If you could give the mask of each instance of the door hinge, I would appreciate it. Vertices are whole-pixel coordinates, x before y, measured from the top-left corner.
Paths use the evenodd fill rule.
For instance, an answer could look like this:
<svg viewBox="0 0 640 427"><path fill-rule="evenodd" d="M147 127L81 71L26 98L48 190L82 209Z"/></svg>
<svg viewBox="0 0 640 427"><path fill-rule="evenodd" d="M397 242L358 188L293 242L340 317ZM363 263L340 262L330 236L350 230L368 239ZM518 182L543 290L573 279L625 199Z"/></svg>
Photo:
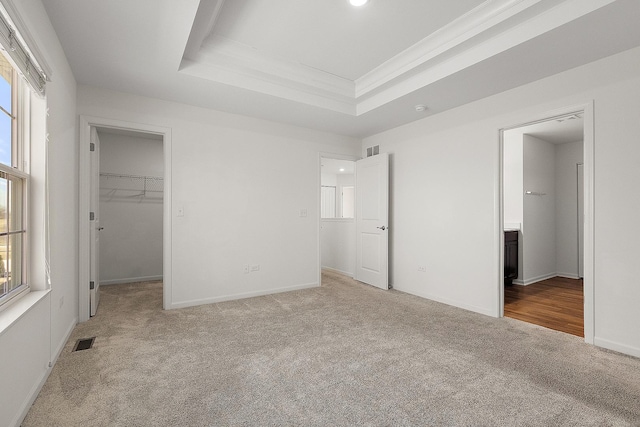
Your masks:
<svg viewBox="0 0 640 427"><path fill-rule="evenodd" d="M94 212L90 212L89 218L91 222L92 221L95 220L95 214Z"/></svg>
<svg viewBox="0 0 640 427"><path fill-rule="evenodd" d="M95 283L94 281L90 281L90 290L93 290L95 287Z"/></svg>
<svg viewBox="0 0 640 427"><path fill-rule="evenodd" d="M93 152L95 151L95 143L90 143L90 151Z"/></svg>

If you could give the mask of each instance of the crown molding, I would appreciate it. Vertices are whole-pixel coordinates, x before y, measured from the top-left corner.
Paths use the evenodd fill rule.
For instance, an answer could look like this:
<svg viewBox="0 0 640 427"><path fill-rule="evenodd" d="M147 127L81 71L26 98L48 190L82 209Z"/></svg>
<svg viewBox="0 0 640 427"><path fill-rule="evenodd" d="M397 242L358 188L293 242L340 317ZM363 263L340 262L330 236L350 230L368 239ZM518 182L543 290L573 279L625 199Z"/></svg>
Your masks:
<svg viewBox="0 0 640 427"><path fill-rule="evenodd" d="M378 92L357 102L357 115L361 115L464 69L559 27L618 0L594 0L587 2L583 0L566 0L549 9L482 42L471 46L460 53L436 64L427 67L418 72L404 78L399 78Z"/></svg>
<svg viewBox="0 0 640 427"><path fill-rule="evenodd" d="M183 54L183 58L192 58L196 56L205 40L212 32L216 24L221 11L226 0L212 0L210 1L201 1L199 5L189 38Z"/></svg>
<svg viewBox="0 0 640 427"><path fill-rule="evenodd" d="M179 71L197 77L350 115L359 116L554 29L618 0L488 0L459 18L354 81L284 58L279 58L238 42L218 36L213 31L224 0L201 3L196 20Z"/></svg>
<svg viewBox="0 0 640 427"><path fill-rule="evenodd" d="M427 62L432 60L502 22L506 21L515 15L537 4L542 0L488 0L483 3L382 64L356 80L356 98L366 95L379 87Z"/></svg>

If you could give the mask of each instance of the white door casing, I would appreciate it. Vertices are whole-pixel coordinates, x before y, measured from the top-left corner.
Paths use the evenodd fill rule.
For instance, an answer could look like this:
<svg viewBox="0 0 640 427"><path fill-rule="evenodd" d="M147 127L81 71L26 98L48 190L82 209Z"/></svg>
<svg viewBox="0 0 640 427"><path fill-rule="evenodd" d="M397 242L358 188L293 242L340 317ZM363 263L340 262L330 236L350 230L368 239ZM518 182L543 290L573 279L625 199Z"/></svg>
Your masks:
<svg viewBox="0 0 640 427"><path fill-rule="evenodd" d="M577 164L577 196L578 204L577 208L578 236L578 276L583 279L584 275L584 169L583 164Z"/></svg>
<svg viewBox="0 0 640 427"><path fill-rule="evenodd" d="M100 233L99 212L99 158L99 139L96 127L91 127L90 170L91 189L90 204L90 243L89 247L90 259L90 317L96 314L99 302L100 293L99 270L99 237Z"/></svg>
<svg viewBox="0 0 640 427"><path fill-rule="evenodd" d="M115 129L161 135L163 139L164 167L163 212L163 309L174 309L172 299L172 259L171 255L172 241L171 214L172 214L171 181L172 174L171 147L172 143L171 128L94 116L80 115L80 119L79 184L79 208L78 277L78 322L84 322L90 319L90 265L91 223L89 214L91 202L91 154L89 150L92 127Z"/></svg>
<svg viewBox="0 0 640 427"><path fill-rule="evenodd" d="M389 157L387 152L360 160L356 162L356 264L355 279L382 289L389 289L388 268L388 244L389 226L388 222L389 184Z"/></svg>

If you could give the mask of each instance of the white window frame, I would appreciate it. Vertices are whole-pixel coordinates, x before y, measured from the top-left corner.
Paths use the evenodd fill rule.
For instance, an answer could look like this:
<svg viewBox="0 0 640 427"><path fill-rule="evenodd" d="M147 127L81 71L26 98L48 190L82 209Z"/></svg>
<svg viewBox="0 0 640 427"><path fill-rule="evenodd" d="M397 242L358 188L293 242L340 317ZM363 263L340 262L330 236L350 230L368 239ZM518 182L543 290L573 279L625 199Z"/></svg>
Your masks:
<svg viewBox="0 0 640 427"><path fill-rule="evenodd" d="M23 235L21 253L21 270L22 284L4 295L0 295L0 311L7 307L11 301L15 301L18 297L26 294L30 291L29 280L29 195L30 180L28 156L30 152L30 91L27 85L12 63L13 68L12 85L12 166L0 164L0 171L9 176L22 181L22 225ZM7 61L11 63L8 57Z"/></svg>

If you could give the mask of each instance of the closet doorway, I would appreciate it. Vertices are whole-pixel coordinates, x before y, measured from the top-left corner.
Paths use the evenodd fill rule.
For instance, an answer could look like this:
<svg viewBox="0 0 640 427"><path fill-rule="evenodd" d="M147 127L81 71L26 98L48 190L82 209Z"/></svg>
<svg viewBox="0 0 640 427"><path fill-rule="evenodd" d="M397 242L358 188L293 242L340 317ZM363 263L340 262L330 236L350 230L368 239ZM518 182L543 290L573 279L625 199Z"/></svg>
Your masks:
<svg viewBox="0 0 640 427"><path fill-rule="evenodd" d="M80 154L80 189L79 320L86 321L98 311L100 289L106 285L152 283L162 288L164 309L170 305L170 249L171 245L170 222L170 129L144 125L138 125L106 119L81 116L80 142L83 149Z"/></svg>
<svg viewBox="0 0 640 427"><path fill-rule="evenodd" d="M586 144L585 110L568 113L502 131L503 229L502 269L504 276L501 301L504 316L513 318L586 338L585 319L593 317L584 309L591 304L592 287L587 287L589 293L585 294L584 277L585 254L584 217L584 179L585 147L592 147L592 140ZM517 238L517 268L515 271L513 251L515 235Z"/></svg>

